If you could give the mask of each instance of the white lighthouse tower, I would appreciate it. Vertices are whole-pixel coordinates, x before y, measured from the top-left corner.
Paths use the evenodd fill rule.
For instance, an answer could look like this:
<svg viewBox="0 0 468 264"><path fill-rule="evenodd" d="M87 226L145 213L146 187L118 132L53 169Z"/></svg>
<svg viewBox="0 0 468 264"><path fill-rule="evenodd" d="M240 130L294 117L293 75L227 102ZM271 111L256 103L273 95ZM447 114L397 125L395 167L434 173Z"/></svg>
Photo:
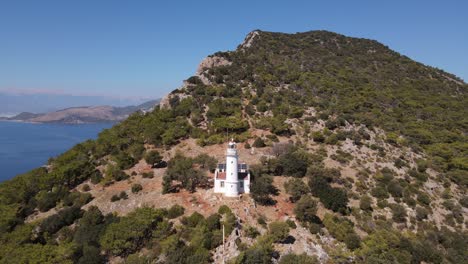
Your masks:
<svg viewBox="0 0 468 264"><path fill-rule="evenodd" d="M250 193L250 174L248 170L247 164L243 163L239 163L238 157L238 153L235 142L232 139L228 144L226 151L226 164L219 164L215 172L214 193L222 193L228 197L237 197L241 193Z"/></svg>
<svg viewBox="0 0 468 264"><path fill-rule="evenodd" d="M238 155L235 142L231 140L228 144L228 147L226 151L226 178L225 185L226 189L224 194L229 197L234 197L238 196L239 192L238 166Z"/></svg>

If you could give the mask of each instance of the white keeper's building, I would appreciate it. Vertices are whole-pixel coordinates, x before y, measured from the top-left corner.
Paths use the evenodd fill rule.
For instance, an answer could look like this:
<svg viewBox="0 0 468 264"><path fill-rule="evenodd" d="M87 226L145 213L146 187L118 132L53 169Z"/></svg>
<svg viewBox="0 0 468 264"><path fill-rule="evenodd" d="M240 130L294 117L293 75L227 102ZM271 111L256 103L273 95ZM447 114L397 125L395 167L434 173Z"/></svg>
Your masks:
<svg viewBox="0 0 468 264"><path fill-rule="evenodd" d="M238 158L238 153L236 147L236 143L232 140L228 143L228 147L226 151L226 163L222 163L218 165L215 171L214 178L214 193L222 193L228 197L236 197L242 193L250 193L250 174L246 163L239 163Z"/></svg>

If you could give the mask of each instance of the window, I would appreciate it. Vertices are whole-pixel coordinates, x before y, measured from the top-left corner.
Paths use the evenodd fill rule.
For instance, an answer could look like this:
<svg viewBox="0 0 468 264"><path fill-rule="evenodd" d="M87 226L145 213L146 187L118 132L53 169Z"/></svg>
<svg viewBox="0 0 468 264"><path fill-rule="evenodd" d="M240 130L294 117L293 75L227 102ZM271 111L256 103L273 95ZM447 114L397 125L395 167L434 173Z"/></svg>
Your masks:
<svg viewBox="0 0 468 264"><path fill-rule="evenodd" d="M239 181L240 188L243 188L244 187L244 183L241 181L240 183Z"/></svg>
<svg viewBox="0 0 468 264"><path fill-rule="evenodd" d="M224 181L220 181L220 187L223 188L224 188Z"/></svg>

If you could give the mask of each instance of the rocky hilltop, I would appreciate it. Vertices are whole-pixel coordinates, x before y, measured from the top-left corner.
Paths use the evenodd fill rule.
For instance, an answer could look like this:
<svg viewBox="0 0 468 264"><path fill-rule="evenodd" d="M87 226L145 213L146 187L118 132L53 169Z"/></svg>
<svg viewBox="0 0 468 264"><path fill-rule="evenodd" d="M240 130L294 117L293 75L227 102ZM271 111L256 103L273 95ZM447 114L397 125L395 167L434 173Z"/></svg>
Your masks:
<svg viewBox="0 0 468 264"><path fill-rule="evenodd" d="M466 220L468 209L466 189L468 183L467 98L468 85L454 75L414 61L373 40L353 38L326 31L315 31L291 34L256 31L248 34L243 43L234 51L216 53L203 60L195 75L185 80L183 86L164 97L159 107L148 113L139 112L100 134L98 140L85 142L50 160L47 168L40 168L0 184L0 263L44 262L61 263L337 263L463 263L468 258ZM252 177L251 193L232 200L213 193L213 169L223 159L227 140L232 137L237 141L241 160L249 164Z"/></svg>

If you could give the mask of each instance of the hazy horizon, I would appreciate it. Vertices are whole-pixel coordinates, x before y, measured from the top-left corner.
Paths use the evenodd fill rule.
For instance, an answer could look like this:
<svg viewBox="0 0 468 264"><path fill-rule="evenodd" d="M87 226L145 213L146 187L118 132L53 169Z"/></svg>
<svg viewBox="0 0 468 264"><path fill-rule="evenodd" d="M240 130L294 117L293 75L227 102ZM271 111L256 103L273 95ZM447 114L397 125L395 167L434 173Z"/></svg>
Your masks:
<svg viewBox="0 0 468 264"><path fill-rule="evenodd" d="M164 95L156 98L132 97L122 97L98 95L81 95L65 94L43 93L17 93L0 91L0 117L10 117L23 112L42 113L59 110L72 107L95 106L100 105L107 105L121 107L136 105L152 100L160 98Z"/></svg>

